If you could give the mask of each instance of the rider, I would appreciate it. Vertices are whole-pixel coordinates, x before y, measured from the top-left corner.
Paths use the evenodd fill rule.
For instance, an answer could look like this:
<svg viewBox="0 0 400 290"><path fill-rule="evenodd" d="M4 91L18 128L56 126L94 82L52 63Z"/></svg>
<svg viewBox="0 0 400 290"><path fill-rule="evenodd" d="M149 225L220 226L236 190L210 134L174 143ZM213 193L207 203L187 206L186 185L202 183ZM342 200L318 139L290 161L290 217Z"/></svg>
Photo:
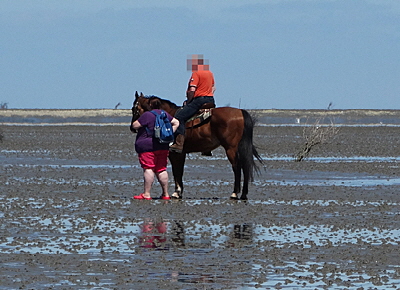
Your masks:
<svg viewBox="0 0 400 290"><path fill-rule="evenodd" d="M189 119L206 103L215 103L213 95L215 90L215 84L213 74L209 69L208 61L203 58L203 55L199 54L200 55L192 55L192 59L187 59L187 69L192 70L192 74L188 84L186 95L187 100L184 102L184 106L175 114L175 118L179 120L179 126L175 133L175 143L170 146L169 150L173 152L181 153L183 149L185 130L185 122Z"/></svg>

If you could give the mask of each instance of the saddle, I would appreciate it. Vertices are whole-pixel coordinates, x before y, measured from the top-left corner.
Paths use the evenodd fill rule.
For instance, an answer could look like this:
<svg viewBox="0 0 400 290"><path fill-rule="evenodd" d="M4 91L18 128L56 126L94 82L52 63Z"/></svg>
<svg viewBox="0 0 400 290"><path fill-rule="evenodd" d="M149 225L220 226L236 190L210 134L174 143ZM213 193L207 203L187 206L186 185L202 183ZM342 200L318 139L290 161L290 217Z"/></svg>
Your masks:
<svg viewBox="0 0 400 290"><path fill-rule="evenodd" d="M200 119L200 124L201 124L210 117L211 117L211 112L214 107L215 109L215 104L213 103L206 103L204 104L203 104L196 114L190 118L187 122L193 121L196 119ZM192 125L193 127L193 122Z"/></svg>
<svg viewBox="0 0 400 290"><path fill-rule="evenodd" d="M186 123L186 129L193 129L201 126L206 123L211 116L212 114L212 109L216 107L214 103L206 103L201 106L201 107L196 114L189 119ZM202 156L212 156L212 152L210 151L206 151L201 153Z"/></svg>
<svg viewBox="0 0 400 290"><path fill-rule="evenodd" d="M202 105L202 106L199 110L199 112L204 109L210 109L215 108L215 103L206 103Z"/></svg>

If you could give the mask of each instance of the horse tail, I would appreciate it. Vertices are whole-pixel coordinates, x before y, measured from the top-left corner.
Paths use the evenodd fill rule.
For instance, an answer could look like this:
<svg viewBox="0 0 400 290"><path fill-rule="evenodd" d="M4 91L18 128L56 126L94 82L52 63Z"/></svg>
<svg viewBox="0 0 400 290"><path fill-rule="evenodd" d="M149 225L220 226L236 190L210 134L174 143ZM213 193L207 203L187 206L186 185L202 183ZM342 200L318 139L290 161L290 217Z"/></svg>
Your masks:
<svg viewBox="0 0 400 290"><path fill-rule="evenodd" d="M243 134L238 146L238 150L236 154L238 165L243 171L244 178L254 182L254 172L259 173L259 169L254 159L254 156L262 165L263 161L256 148L253 143L253 131L256 121L247 111L242 109L242 112L244 120L244 125Z"/></svg>

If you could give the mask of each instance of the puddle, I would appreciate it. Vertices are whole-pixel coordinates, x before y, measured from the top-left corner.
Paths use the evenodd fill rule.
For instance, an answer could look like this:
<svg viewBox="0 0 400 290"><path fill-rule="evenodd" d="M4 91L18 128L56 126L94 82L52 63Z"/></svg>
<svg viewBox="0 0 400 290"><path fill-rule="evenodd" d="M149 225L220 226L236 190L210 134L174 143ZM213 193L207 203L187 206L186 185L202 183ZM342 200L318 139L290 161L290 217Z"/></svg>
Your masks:
<svg viewBox="0 0 400 290"><path fill-rule="evenodd" d="M91 218L62 216L44 218L40 216L20 216L11 223L20 230L24 229L28 230L27 235L3 236L0 245L0 253L76 253L80 254L117 251L121 253L129 253L137 247L144 227L154 231L154 222L150 220L137 219L133 220L124 218L114 219L104 218L100 216L91 216ZM341 229L335 226L325 225L308 225L304 226L300 224L283 226L273 225L266 226L262 224L224 225L205 220L200 221L177 221L165 219L161 224L164 230L163 235L172 235L169 239L176 239L176 227L185 231L183 244L191 244L194 249L197 243L205 244L211 247L227 247L232 233L236 236L241 235L243 239L251 240L251 244L255 245L267 241L269 246L280 247L290 244L295 244L303 247L316 246L338 246L357 243L375 245L389 244L396 245L400 244L400 229L364 228ZM249 202L249 206L257 204L303 207L309 206L326 207L334 205L349 206L354 208L370 206L375 207L395 207L399 204L388 201L371 202L361 201L313 200L293 200L289 201L273 200L266 201L255 201ZM13 207L39 209L45 208L48 210L60 208L72 210L85 206L83 201L68 202L68 200L48 200L40 202L33 198L27 201L19 198L6 199L1 197L2 208L6 209ZM209 203L211 207L229 203L229 201L213 201L189 200L183 202L189 206L195 206L201 203ZM129 206L130 201L106 200L102 202L113 204L117 206ZM31 228L38 229L38 234L32 236L28 232ZM386 212L386 214L396 215L400 212ZM174 245L165 244L168 248ZM152 203L162 203L156 200ZM4 218L4 213L0 217ZM168 234L166 229L170 229Z"/></svg>
<svg viewBox="0 0 400 290"><path fill-rule="evenodd" d="M253 185L258 186L278 185L283 186L308 185L311 186L340 186L345 187L362 186L367 187L400 185L400 178L379 175L375 176L360 173L324 172L315 171L311 172L305 172L293 170L285 170L274 169L262 173L261 177L256 176ZM36 159L24 159L25 163L21 163L18 158L12 159L8 158L3 165L4 169L11 168L14 166L24 168L40 168L41 171L61 169L83 169L89 172L93 169L119 169L128 171L134 169L140 169L140 165L136 164L110 163L105 164L100 162L92 163L84 162L77 162L73 160L58 160L38 158ZM358 163L362 162L371 163L387 162L394 164L389 168L398 168L398 163L400 163L400 157L370 157L354 156L349 158L318 157L308 158L309 162L324 163L341 162L348 163L353 162ZM15 176L8 179L6 184L18 181L22 183L63 184L71 182L62 178L58 179L43 177L19 177ZM227 186L231 184L231 179L206 179L185 180L185 186L199 186L205 184L212 186ZM105 184L109 183L118 184L130 184L128 180L109 179L105 178L101 179L92 178L88 180L83 179L74 181L79 185L98 184ZM222 165L207 164L207 173L213 172L216 176L221 175L231 176L230 164ZM186 164L184 170L188 172L195 171L204 171L204 165ZM263 157L265 161L293 161L288 157ZM214 160L224 159L226 157L210 157ZM200 159L205 157L196 156L192 158Z"/></svg>
<svg viewBox="0 0 400 290"><path fill-rule="evenodd" d="M396 173L400 160L392 146L397 140L396 129L372 130L381 134L368 139L365 150L353 151L350 144L331 148L331 154L375 154L379 156L323 157L309 157L304 162L308 170L302 170L300 166L285 163L293 162L292 156L263 154L263 159L279 169L262 171L251 185L250 201L229 201L233 175L223 150L215 150L212 157L204 157L197 153L189 154L185 169L185 198L180 201L132 201L131 196L142 188L142 171L133 152L133 139L126 142L127 136L132 137L126 128L114 127L119 140L105 128L87 128L77 126L39 128L29 136L31 128L7 128L8 138L16 149L27 148L23 150L0 150L0 271L1 289L89 288L104 289L130 288L145 289L400 289L400 255L398 249L400 242L400 205L397 190L400 179ZM289 148L279 148L272 152L290 152ZM59 139L52 135L55 131L66 139ZM295 133L288 145L298 141ZM153 197L158 193L159 187L155 185ZM381 175L375 175L377 166Z"/></svg>
<svg viewBox="0 0 400 290"><path fill-rule="evenodd" d="M385 186L400 185L400 178L387 178L380 176L367 176L357 177L339 176L316 179L285 178L281 176L279 179L255 179L253 185L258 187L271 185L288 186L298 186L302 185L326 187L327 186L358 187L365 186L363 187ZM61 178L57 179L44 177L10 177L4 183L4 185L10 185L16 182L27 184L38 184L57 185L73 183L80 186L98 184L96 185L113 184L126 185L138 183L136 181L112 179L108 178L98 179L91 178L90 180L78 179L67 179ZM208 186L230 186L232 182L227 180L217 179L213 180L197 179L198 180L185 181L185 186L195 187L207 185ZM89 168L104 168L103 166L95 167L87 166L79 167L79 166L75 168L91 169ZM120 167L123 168L132 168L130 167Z"/></svg>
<svg viewBox="0 0 400 290"><path fill-rule="evenodd" d="M105 287L112 284L113 277L117 275L118 265L132 263L131 259L139 260L144 259L147 268L152 264L153 269L150 273L142 274L147 282L168 281L177 287L194 283L200 283L215 287L227 285L248 289L268 288L305 289L313 289L327 286L329 280L338 285L355 287L359 285L383 289L389 285L400 285L399 268L395 265L386 265L385 278L378 278L372 272L352 269L356 261L346 259L345 264L333 257L324 262L319 262L317 256L329 255L334 248L343 248L351 252L355 249L384 245L397 247L400 242L400 229L364 228L339 228L327 225L274 225L266 226L262 224L220 224L209 221L185 221L141 219L127 221L123 218L111 219L93 215L90 219L63 216L54 218L20 217L13 222L13 226L20 229L16 234L3 236L0 241L0 254L82 255L89 258L86 263L100 259L115 268L115 273L107 273L108 279L101 278L101 272L88 272L85 277L100 276L96 285ZM311 256L304 261L293 262L292 258L297 256L306 249L311 250ZM169 271L158 272L158 259L170 261ZM77 276L76 270L72 269L60 273L66 276ZM61 281L57 285L79 286L68 278L69 284ZM19 264L5 264L11 272L13 268L19 269ZM48 271L46 275L55 275L58 270ZM236 275L235 279L229 278L231 271ZM192 262L196 262L196 270L190 266ZM241 265L237 264L240 251ZM284 255L287 251L291 252L290 256ZM135 276L136 280L140 282L140 276ZM40 205L32 199L32 204ZM18 202L17 198L11 202ZM36 232L29 232L34 228Z"/></svg>
<svg viewBox="0 0 400 290"><path fill-rule="evenodd" d="M336 162L339 163L355 163L364 162L368 163L377 162L391 162L395 163L400 162L400 157L396 156L351 156L349 157L307 157L303 162L307 161L307 162L330 163ZM294 162L295 157L291 156L273 156L261 154L261 158L265 161L281 161ZM211 160L226 160L226 156L220 153L215 155L213 152L213 156L209 157L201 156L193 156L189 155L187 159Z"/></svg>
<svg viewBox="0 0 400 290"><path fill-rule="evenodd" d="M254 183L255 186L264 186L270 184L285 186L305 185L314 186L333 186L354 187L358 187L363 186L368 187L381 186L385 186L400 185L400 178L389 178L372 176L358 177L346 177L336 176L325 179L321 179L317 180L315 179L311 180L303 179L299 180L298 178L292 180L288 179L284 181L275 180L271 179L262 181L256 180Z"/></svg>

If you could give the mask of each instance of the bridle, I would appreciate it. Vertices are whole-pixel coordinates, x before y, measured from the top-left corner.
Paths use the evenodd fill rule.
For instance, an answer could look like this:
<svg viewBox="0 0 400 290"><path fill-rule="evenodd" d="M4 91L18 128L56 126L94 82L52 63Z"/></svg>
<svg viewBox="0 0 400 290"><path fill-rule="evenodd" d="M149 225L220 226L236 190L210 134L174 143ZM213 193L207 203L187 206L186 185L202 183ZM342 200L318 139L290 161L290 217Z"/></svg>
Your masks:
<svg viewBox="0 0 400 290"><path fill-rule="evenodd" d="M136 99L134 103L134 105L131 110L132 112L132 117L130 129L133 133L137 133L137 129L136 131L132 126L133 122L137 120L140 116L139 111L139 106L138 99Z"/></svg>
<svg viewBox="0 0 400 290"><path fill-rule="evenodd" d="M132 110L133 120L137 120L140 116L139 111L139 107L138 109L139 103L137 98L134 104L134 105L131 110Z"/></svg>

